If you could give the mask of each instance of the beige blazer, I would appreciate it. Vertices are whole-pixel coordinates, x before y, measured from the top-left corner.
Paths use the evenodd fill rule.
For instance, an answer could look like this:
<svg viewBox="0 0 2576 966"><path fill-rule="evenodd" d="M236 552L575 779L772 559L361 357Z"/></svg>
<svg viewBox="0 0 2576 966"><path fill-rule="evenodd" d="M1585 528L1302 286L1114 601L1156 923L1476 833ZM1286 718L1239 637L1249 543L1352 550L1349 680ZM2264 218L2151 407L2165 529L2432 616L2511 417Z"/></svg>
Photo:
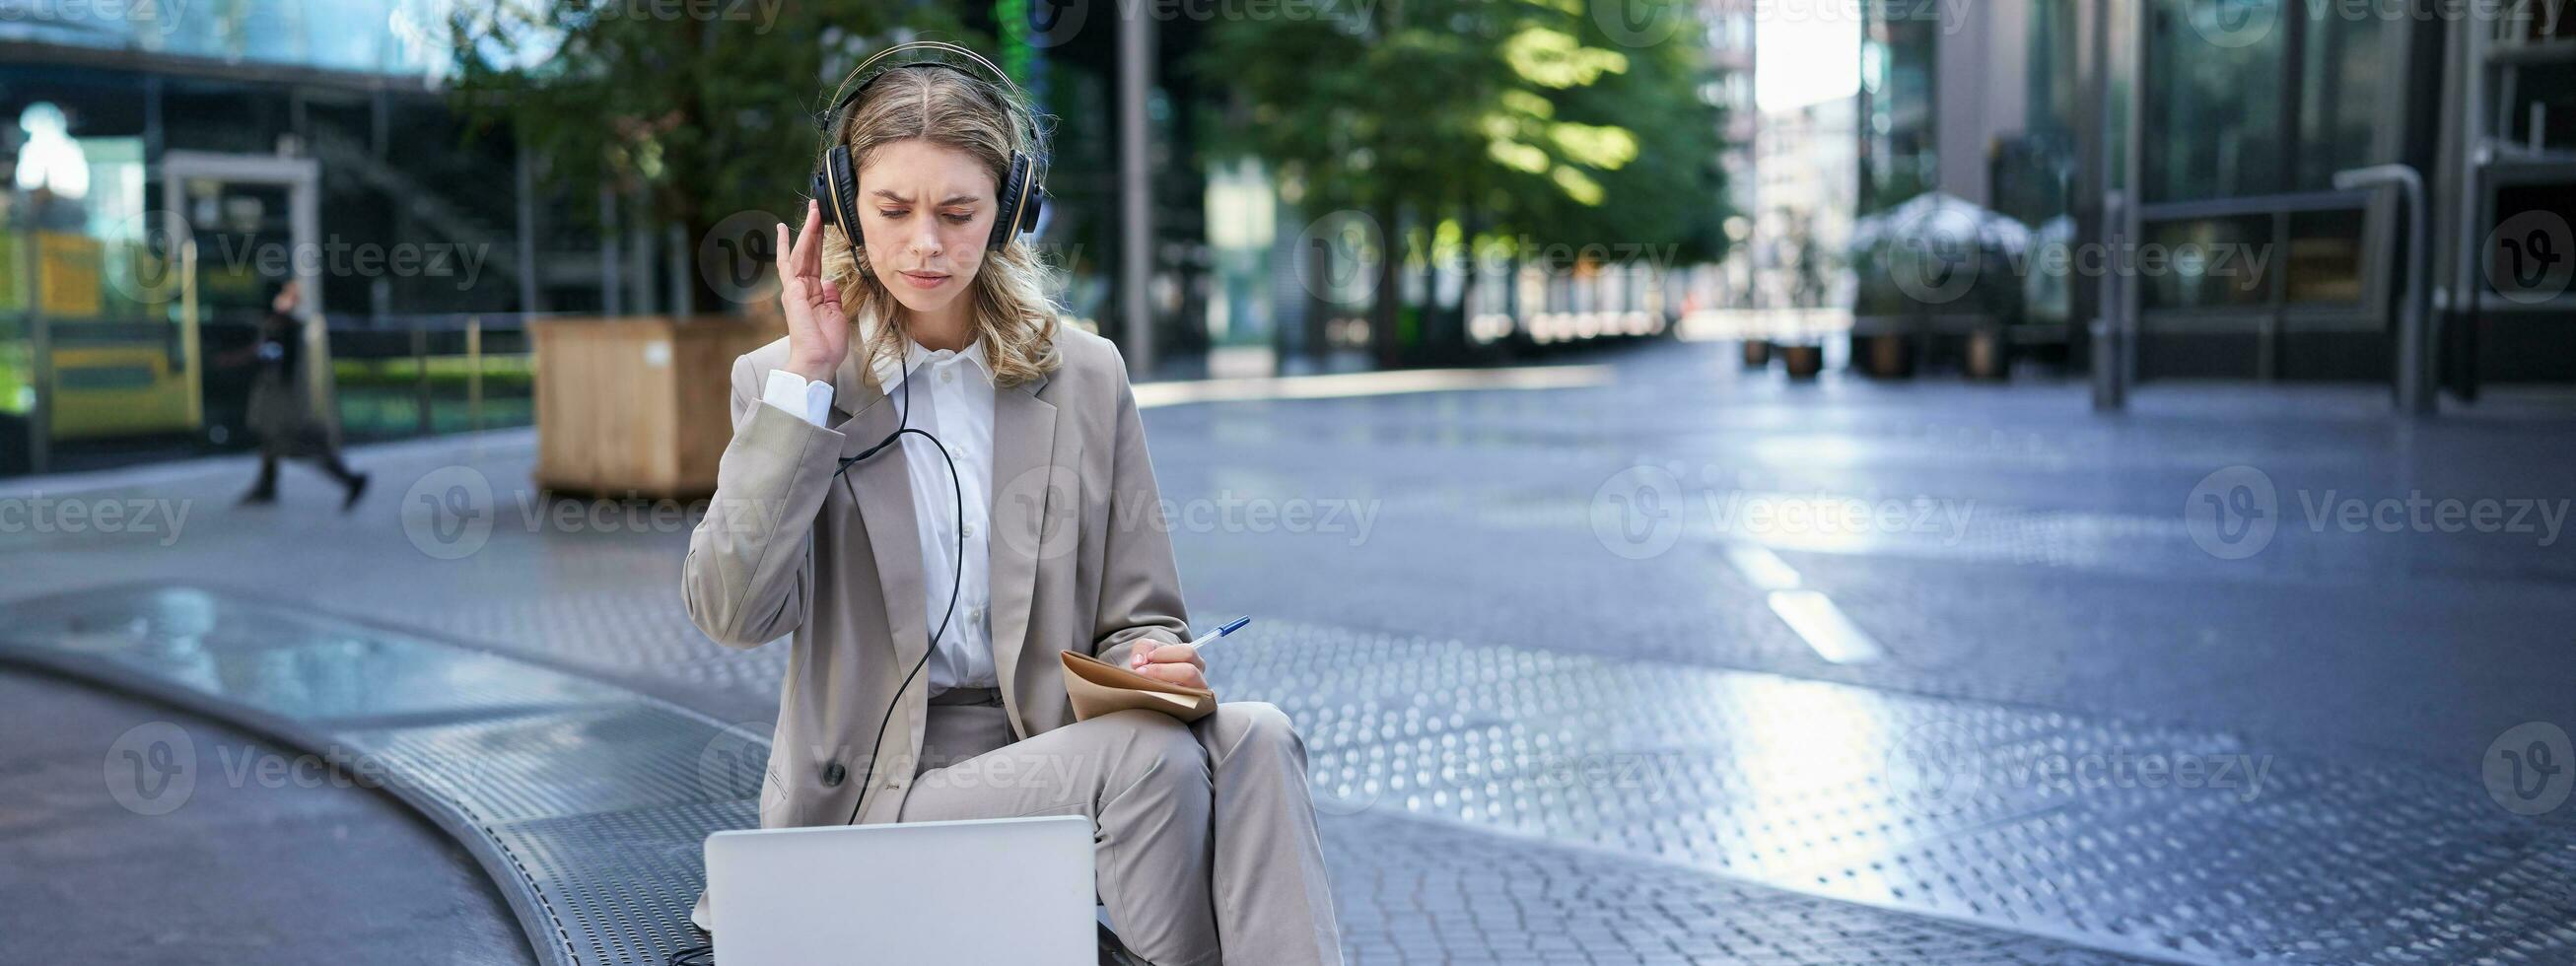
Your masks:
<svg viewBox="0 0 2576 966"><path fill-rule="evenodd" d="M825 429L760 401L767 374L787 359L784 338L738 358L732 372L733 439L721 458L716 496L692 536L682 581L687 610L698 627L724 646L747 649L793 635L770 762L758 807L762 828L839 824L849 819L871 756L879 756L860 823L892 822L900 813L921 748L929 674L924 668L898 696L895 687L927 651L929 625L904 446L891 446L835 479L838 461L886 438L898 426L894 406L861 378L855 350L835 372L834 411ZM1074 650L1121 664L1136 639L1186 640L1187 622L1169 534L1122 357L1109 340L1067 326L1055 338L1062 364L1046 378L995 391L990 549L991 637L1000 689L1014 734L1024 738L1073 723L1056 651ZM892 723L878 732L891 701Z"/></svg>

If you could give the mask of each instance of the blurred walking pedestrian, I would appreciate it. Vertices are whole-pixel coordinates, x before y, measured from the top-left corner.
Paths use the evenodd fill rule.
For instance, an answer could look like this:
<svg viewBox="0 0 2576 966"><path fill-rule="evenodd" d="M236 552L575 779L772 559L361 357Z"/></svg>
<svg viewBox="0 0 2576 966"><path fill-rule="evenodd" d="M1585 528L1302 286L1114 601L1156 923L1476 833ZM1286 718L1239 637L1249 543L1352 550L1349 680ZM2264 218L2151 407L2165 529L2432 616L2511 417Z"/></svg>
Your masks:
<svg viewBox="0 0 2576 966"><path fill-rule="evenodd" d="M342 459L329 422L313 409L303 388L302 326L295 313L300 303L299 282L291 279L272 285L269 315L263 320L252 352L259 367L247 403L247 423L260 441L260 471L252 489L239 500L242 506L274 503L280 458L304 459L342 484L345 493L341 508L345 513L362 498L370 476L351 470Z"/></svg>

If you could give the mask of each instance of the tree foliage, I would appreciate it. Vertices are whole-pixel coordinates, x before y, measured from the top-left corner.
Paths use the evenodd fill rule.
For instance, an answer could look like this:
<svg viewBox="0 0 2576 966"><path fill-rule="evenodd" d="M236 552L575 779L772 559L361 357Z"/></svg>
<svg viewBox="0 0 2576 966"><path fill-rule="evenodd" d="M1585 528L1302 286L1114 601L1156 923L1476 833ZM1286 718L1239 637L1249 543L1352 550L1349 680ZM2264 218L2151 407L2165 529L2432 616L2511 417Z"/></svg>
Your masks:
<svg viewBox="0 0 2576 966"><path fill-rule="evenodd" d="M1210 83L1231 88L1241 102L1240 122L1219 133L1212 146L1221 153L1249 153L1282 166L1306 211L1412 212L1428 224L1454 219L1488 235L1523 237L1551 245L1674 246L1682 260L1715 259L1724 252L1724 177L1717 165L1721 112L1704 90L1714 76L1692 6L1658 4L1645 24L1618 20L1637 11L1610 0L1410 0L1324 5L1311 17L1218 21L1192 64Z"/></svg>
<svg viewBox="0 0 2576 966"><path fill-rule="evenodd" d="M455 68L452 92L466 115L483 125L506 125L535 159L546 187L560 189L575 214L600 225L599 187L645 201L653 220L678 227L693 241L733 213L757 210L796 216L817 145L813 118L845 71L903 27L974 46L980 41L952 16L930 5L867 0L804 0L792 4L706 4L708 16L646 17L649 7L592 0L517 0L480 5L450 19Z"/></svg>

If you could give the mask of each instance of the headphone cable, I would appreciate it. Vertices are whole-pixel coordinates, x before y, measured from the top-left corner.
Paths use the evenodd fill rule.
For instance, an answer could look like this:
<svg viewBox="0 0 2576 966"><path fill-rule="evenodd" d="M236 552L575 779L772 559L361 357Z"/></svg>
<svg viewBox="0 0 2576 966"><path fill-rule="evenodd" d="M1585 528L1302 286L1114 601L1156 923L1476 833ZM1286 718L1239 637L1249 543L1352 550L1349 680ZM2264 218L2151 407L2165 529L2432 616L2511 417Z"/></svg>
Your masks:
<svg viewBox="0 0 2576 966"><path fill-rule="evenodd" d="M841 459L832 479L837 480L852 467L899 441L906 434L918 435L930 442L939 452L948 467L955 495L957 544L952 575L950 598L938 628L932 632L925 654L908 671L881 716L877 742L881 746L885 730L903 693L933 655L953 617L961 586L964 542L962 476L955 467L953 456L931 432L908 426L910 374L906 372L901 380L898 428L884 439L853 456ZM690 923L691 930L709 936L710 942L673 951L668 960L669 966L713 966L711 936ZM879 755L872 749L857 799L845 825L854 825L863 807Z"/></svg>

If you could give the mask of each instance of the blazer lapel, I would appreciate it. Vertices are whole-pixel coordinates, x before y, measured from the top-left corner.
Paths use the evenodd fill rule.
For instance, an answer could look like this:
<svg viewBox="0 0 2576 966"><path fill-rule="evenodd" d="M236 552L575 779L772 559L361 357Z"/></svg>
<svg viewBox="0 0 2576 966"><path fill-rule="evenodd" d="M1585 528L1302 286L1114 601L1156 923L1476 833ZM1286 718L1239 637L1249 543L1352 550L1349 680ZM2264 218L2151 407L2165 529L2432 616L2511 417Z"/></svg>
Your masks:
<svg viewBox="0 0 2576 966"><path fill-rule="evenodd" d="M928 648L922 566L905 449L898 443L854 465L841 475L841 483L859 510L881 586L887 628L900 668L909 668L926 654ZM899 427L896 406L858 376L854 355L845 358L835 376L834 409L850 414L834 428L846 436L840 458L849 459L884 440Z"/></svg>
<svg viewBox="0 0 2576 966"><path fill-rule="evenodd" d="M1045 384L1044 376L1021 385L997 388L994 409L993 472L989 560L991 640L998 679L1006 685L1013 681L1018 661L1031 644L1027 639L1038 560L1064 549L1056 541L1070 539L1070 534L1046 532L1048 502L1072 500L1074 494L1053 492L1072 485L1072 468L1052 465L1057 408L1038 394ZM1001 688L1009 714L1022 739L1029 734L1011 687ZM1053 658L1045 646L1033 648L1042 658Z"/></svg>

